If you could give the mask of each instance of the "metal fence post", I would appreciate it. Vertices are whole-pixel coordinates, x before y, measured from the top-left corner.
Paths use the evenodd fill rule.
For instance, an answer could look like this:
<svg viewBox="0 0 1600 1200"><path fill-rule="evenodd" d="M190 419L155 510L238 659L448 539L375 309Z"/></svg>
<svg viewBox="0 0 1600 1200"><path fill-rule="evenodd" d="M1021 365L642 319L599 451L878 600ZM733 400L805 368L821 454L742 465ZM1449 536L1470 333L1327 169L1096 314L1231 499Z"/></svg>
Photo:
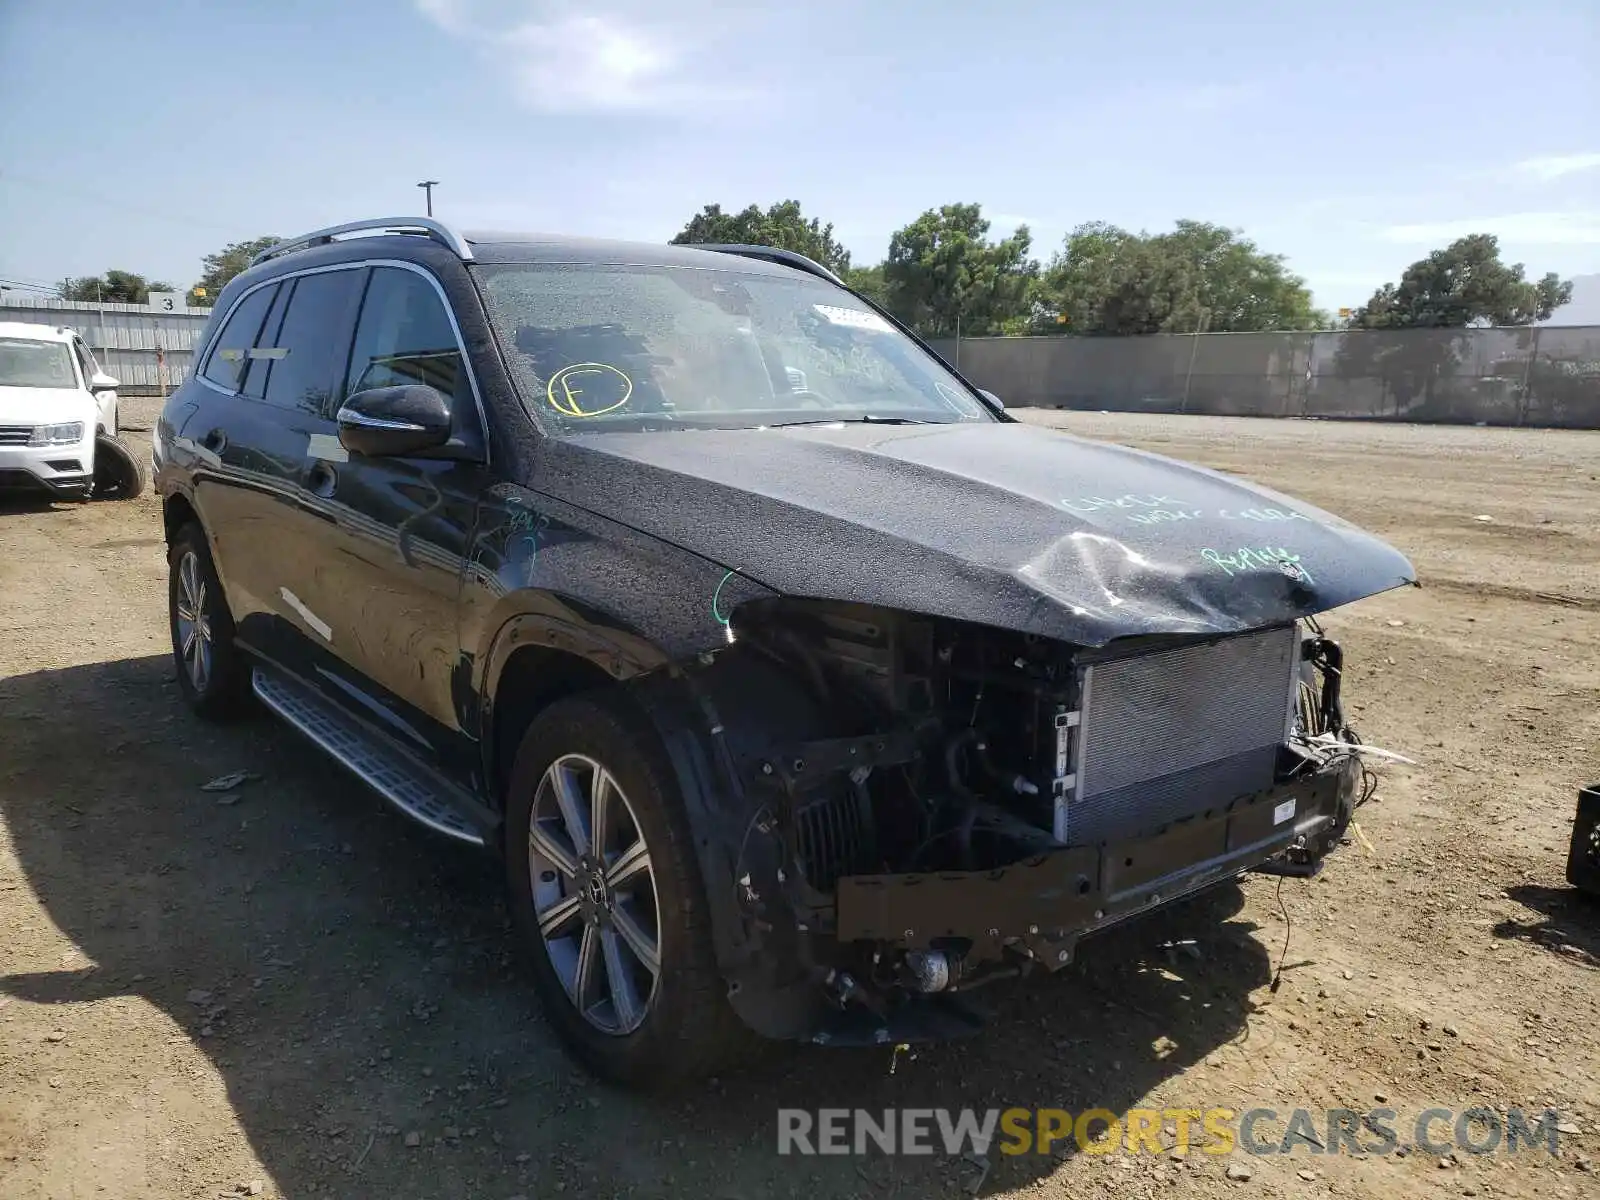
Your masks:
<svg viewBox="0 0 1600 1200"><path fill-rule="evenodd" d="M1191 352L1186 373L1183 394L1179 412L1186 413L1189 400L1191 380L1198 348L1200 336L1206 332L1209 325L1210 309L1202 310L1200 321L1192 336Z"/></svg>
<svg viewBox="0 0 1600 1200"><path fill-rule="evenodd" d="M1297 342L1300 335L1292 333L1288 336L1289 348L1288 365L1283 409L1279 415L1288 417L1293 407L1295 385L1300 348ZM1310 355L1309 348L1310 342L1308 337L1305 347L1307 368L1309 369Z"/></svg>
<svg viewBox="0 0 1600 1200"><path fill-rule="evenodd" d="M1179 413L1187 413L1193 369L1200 335L1198 329L1192 334L1191 353L1188 362Z"/></svg>
<svg viewBox="0 0 1600 1200"><path fill-rule="evenodd" d="M1531 375L1537 357L1542 326L1534 325L1532 343L1524 369L1520 396L1517 426L1525 425L1530 411L1531 385Z"/></svg>

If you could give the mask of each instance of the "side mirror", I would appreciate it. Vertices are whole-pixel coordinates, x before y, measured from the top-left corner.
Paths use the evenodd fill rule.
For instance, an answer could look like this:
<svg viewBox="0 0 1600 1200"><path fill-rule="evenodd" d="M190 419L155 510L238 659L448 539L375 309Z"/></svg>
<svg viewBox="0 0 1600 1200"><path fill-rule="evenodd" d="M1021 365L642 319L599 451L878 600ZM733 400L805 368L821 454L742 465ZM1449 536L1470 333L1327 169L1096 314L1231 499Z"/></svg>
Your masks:
<svg viewBox="0 0 1600 1200"><path fill-rule="evenodd" d="M96 371L91 377L89 383L89 391L97 393L103 391L114 390L120 386L120 380L102 371Z"/></svg>
<svg viewBox="0 0 1600 1200"><path fill-rule="evenodd" d="M997 395L991 391L979 388L978 392L998 409L1004 411L1005 405Z"/></svg>
<svg viewBox="0 0 1600 1200"><path fill-rule="evenodd" d="M451 417L449 401L436 389L428 385L411 384L369 389L352 394L345 400L336 417L341 445L351 453L374 457L400 457L444 446L451 437Z"/></svg>

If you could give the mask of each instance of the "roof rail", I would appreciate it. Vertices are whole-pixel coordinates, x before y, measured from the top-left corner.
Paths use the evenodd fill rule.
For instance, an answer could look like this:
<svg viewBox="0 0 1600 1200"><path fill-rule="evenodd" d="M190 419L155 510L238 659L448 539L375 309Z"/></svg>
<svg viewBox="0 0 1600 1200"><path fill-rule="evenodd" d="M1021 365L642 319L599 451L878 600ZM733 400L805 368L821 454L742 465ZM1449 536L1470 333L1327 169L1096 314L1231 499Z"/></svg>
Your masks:
<svg viewBox="0 0 1600 1200"><path fill-rule="evenodd" d="M345 235L378 232L425 236L449 249L465 262L471 262L474 256L466 239L452 228L431 218L406 217L402 218L377 218L352 222L322 229L279 242L252 258L251 267L286 254L317 246L328 244Z"/></svg>
<svg viewBox="0 0 1600 1200"><path fill-rule="evenodd" d="M796 252L768 246L737 244L690 244L691 248L737 255L794 267L825 279L840 286L846 286L840 278L821 264Z"/></svg>

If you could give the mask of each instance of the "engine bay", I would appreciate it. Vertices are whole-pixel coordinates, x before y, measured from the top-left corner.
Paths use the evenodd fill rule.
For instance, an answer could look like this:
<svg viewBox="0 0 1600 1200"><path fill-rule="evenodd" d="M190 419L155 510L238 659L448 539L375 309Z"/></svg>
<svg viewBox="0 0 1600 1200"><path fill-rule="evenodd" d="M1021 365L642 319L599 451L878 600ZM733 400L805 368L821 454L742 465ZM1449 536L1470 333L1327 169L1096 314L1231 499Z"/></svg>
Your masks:
<svg viewBox="0 0 1600 1200"><path fill-rule="evenodd" d="M792 670L844 740L894 732L914 751L906 762L858 762L843 789L824 773L794 806L802 859L810 883L825 890L841 875L863 870L930 871L992 869L1039 850L1148 831L1185 812L1151 807L1152 783L1228 757L1238 748L1269 751L1272 761L1250 781L1265 787L1286 767L1277 757L1292 742L1346 731L1339 701L1339 648L1318 633L1302 638L1296 626L1212 639L1147 638L1114 649L1083 650L1046 638L856 605L782 602L741 610L738 638ZM1073 803L1103 792L1108 774L1127 811L1116 825L1100 830L1073 820ZM1243 733L1205 718L1206 712L1255 700L1262 711ZM1240 681L1240 647L1270 638L1270 660ZM1142 671L1136 695L1116 696L1103 682L1130 665ZM1121 739L1119 763L1086 740L1085 734ZM1154 732L1182 745L1142 745L1127 739ZM1244 692L1196 694L1197 684ZM1086 766L1098 771L1099 791L1081 772Z"/></svg>
<svg viewBox="0 0 1600 1200"><path fill-rule="evenodd" d="M1064 966L1082 927L1113 920L1107 847L1139 846L1140 869L1166 874L1219 858L1210 838L1237 841L1239 828L1287 842L1297 802L1278 793L1289 786L1320 787L1315 805L1340 815L1275 855L1281 873L1312 874L1348 819L1344 770L1354 764L1355 735L1343 723L1339 649L1311 621L1207 639L1157 636L1104 648L1079 648L1052 639L863 605L783 599L741 606L732 627L731 658L744 664L740 687L718 700L742 769L785 849L775 870L840 1007L901 994L962 990L1037 965ZM972 908L1015 915L974 933L966 927L965 896L979 897ZM765 911L753 871L742 861L737 873L749 908ZM1193 888L1258 865L1253 861L1193 877ZM1123 878L1136 876L1134 853L1116 849ZM1243 800L1270 797L1259 817ZM1163 901L1150 891L1133 908Z"/></svg>

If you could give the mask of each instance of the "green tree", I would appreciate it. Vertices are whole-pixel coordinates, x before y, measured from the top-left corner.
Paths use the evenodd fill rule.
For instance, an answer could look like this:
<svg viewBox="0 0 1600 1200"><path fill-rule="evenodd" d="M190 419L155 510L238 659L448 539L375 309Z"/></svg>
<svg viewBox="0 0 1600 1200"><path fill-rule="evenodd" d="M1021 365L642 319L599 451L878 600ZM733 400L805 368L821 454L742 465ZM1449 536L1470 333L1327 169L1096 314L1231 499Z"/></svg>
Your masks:
<svg viewBox="0 0 1600 1200"><path fill-rule="evenodd" d="M1077 227L1044 272L1034 324L1035 332L1126 335L1205 330L1221 332L1310 329L1326 324L1326 315L1314 309L1304 281L1287 270L1283 256L1265 253L1238 231L1205 222L1180 220L1173 231L1160 234L1135 233L1100 221Z"/></svg>
<svg viewBox="0 0 1600 1200"><path fill-rule="evenodd" d="M833 236L833 224L823 224L817 218L805 219L798 201L786 200L772 205L764 211L754 204L737 213L724 212L719 204L708 205L691 219L680 232L671 239L671 244L738 244L766 246L794 251L810 258L842 276L850 269L850 254Z"/></svg>
<svg viewBox="0 0 1600 1200"><path fill-rule="evenodd" d="M976 336L1000 334L1030 312L1039 265L1029 257L1032 236L1026 225L1019 226L1010 237L992 243L987 237L991 222L983 218L979 204L951 204L927 211L893 235L883 272L887 308L926 338L940 338L959 334Z"/></svg>
<svg viewBox="0 0 1600 1200"><path fill-rule="evenodd" d="M1503 264L1496 235L1474 234L1460 239L1407 267L1398 284L1387 284L1377 290L1365 306L1351 317L1354 328L1459 328L1471 325L1520 326L1548 319L1555 309L1571 301L1572 284L1550 272L1537 281L1526 280L1524 264Z"/></svg>
<svg viewBox="0 0 1600 1200"><path fill-rule="evenodd" d="M172 291L174 285L161 281L147 281L143 275L113 268L101 276L66 278L57 286L61 299L74 301L108 303L145 304L151 291Z"/></svg>
<svg viewBox="0 0 1600 1200"><path fill-rule="evenodd" d="M1471 326L1526 326L1545 319L1571 298L1572 284L1551 273L1534 282L1526 279L1523 264L1503 264L1495 235L1474 233L1410 265L1397 283L1384 284L1350 320L1351 333L1341 339L1334 371L1345 381L1370 380L1378 384L1378 411L1420 418L1457 415L1461 405L1483 406L1505 393L1503 381L1463 378L1459 369L1469 349L1466 329ZM1518 380L1530 379L1532 374L1523 370ZM1517 402L1525 405L1530 397L1523 394Z"/></svg>
<svg viewBox="0 0 1600 1200"><path fill-rule="evenodd" d="M852 267L847 270L843 277L848 286L881 306L887 307L887 293L884 272L884 265L880 263L870 267Z"/></svg>
<svg viewBox="0 0 1600 1200"><path fill-rule="evenodd" d="M249 267L251 260L258 254L283 239L269 235L230 244L219 251L205 256L202 261L203 273L194 289L204 289L203 296L190 295L191 304L213 305L218 295L232 278Z"/></svg>

